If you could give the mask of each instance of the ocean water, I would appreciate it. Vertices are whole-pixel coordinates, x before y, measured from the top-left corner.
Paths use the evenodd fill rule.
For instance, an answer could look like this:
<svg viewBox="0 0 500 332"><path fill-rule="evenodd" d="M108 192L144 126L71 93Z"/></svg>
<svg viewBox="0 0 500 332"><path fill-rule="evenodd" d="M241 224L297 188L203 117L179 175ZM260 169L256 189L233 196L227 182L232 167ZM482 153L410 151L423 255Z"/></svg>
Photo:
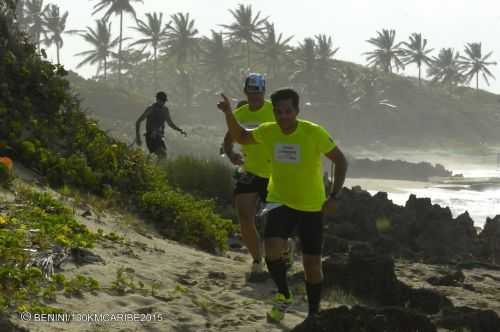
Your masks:
<svg viewBox="0 0 500 332"><path fill-rule="evenodd" d="M433 204L437 204L443 207L448 206L455 217L467 211L474 221L474 226L483 227L487 217L493 218L495 216L500 214L500 188L494 190L476 191L464 189L458 190L453 190L442 188L399 188L399 192L388 192L388 198L398 205L404 205L408 199L410 194L414 194L420 198L426 197L430 198ZM369 190L373 195L376 191Z"/></svg>
<svg viewBox="0 0 500 332"><path fill-rule="evenodd" d="M420 198L426 197L430 198L433 204L437 204L443 207L448 206L455 217L467 211L474 221L475 226L479 227L483 227L487 217L492 218L500 214L500 184L479 190L474 190L465 185L459 186L449 186L438 184L429 183L425 186L419 185L412 186L410 182L404 182L404 184L396 187L394 185L388 186L389 190L383 190L388 193L388 197L395 204L404 206L408 199L410 194L414 194ZM473 178L500 177L500 170L496 167L481 168L473 167L467 167L462 169L455 168L454 173L462 173L465 178ZM372 195L381 190L372 187L368 190ZM381 186L387 181L381 180ZM391 186L394 190L390 190Z"/></svg>

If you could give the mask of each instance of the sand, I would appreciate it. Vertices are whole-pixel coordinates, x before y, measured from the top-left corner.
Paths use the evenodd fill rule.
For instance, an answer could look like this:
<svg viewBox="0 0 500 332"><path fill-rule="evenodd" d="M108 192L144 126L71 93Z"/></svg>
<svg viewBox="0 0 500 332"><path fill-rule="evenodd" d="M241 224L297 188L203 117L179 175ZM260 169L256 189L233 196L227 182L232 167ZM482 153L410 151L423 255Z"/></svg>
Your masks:
<svg viewBox="0 0 500 332"><path fill-rule="evenodd" d="M71 262L63 264L63 272L67 278L77 274L93 277L99 281L101 289L94 295L86 292L83 298L70 298L58 294L57 301L50 306L62 308L69 313L78 313L84 322L48 322L34 321L34 315L30 321L13 318L15 323L32 331L159 331L287 331L305 319L307 307L303 297L299 296L282 323L278 325L268 323L265 314L270 309L274 288L271 279L261 283L248 283L245 276L250 267L251 258L248 254L232 251L218 257L162 238L141 220L132 216L106 210L100 212L88 205L80 203L73 206L76 218L95 232L99 227L106 233L114 232L126 239L123 243L107 240L100 240L92 251L103 259L105 263L100 263L77 266ZM144 288L118 295L111 291L113 282L117 280L117 272L120 268L127 269L126 278L138 285L140 281L144 284ZM128 313L137 315L136 319L145 319L146 321L109 322L109 320ZM36 179L27 172L18 171L16 175L25 177L28 182L36 184ZM108 322L94 322L88 320L99 314L108 314L105 318ZM14 198L3 190L2 199ZM38 184L36 188L54 192ZM301 267L298 261L296 268Z"/></svg>

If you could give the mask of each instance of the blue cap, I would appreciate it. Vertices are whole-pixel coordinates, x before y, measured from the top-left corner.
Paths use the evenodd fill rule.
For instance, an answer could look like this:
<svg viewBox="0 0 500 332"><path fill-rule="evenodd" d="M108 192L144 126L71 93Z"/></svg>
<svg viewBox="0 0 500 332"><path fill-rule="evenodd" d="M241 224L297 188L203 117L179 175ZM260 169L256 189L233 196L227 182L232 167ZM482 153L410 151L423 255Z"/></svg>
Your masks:
<svg viewBox="0 0 500 332"><path fill-rule="evenodd" d="M251 93L261 93L265 92L265 79L263 75L258 73L250 73L247 77L245 81L245 91Z"/></svg>

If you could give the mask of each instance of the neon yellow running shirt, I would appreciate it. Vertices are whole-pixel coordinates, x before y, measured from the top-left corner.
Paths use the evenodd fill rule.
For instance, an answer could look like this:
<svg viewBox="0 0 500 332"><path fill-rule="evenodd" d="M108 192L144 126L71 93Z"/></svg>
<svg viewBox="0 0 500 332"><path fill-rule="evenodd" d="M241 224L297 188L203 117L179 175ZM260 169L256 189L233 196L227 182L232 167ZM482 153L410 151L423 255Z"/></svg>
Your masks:
<svg viewBox="0 0 500 332"><path fill-rule="evenodd" d="M250 145L243 145L241 148L243 153L244 163L243 167L245 171L249 172L260 177L268 178L271 172L270 157L267 150L261 144L254 144ZM272 103L266 100L261 108L256 111L250 111L248 104L244 105L234 111L234 115L239 124L249 130L253 129L266 122L275 122Z"/></svg>
<svg viewBox="0 0 500 332"><path fill-rule="evenodd" d="M321 156L335 148L336 144L325 129L318 125L304 120L298 120L298 125L294 132L288 135L283 134L277 123L265 123L252 131L253 138L267 149L272 156L271 169L271 176L268 187L267 202L278 202L296 210L313 212L320 211L326 198L323 181L323 170Z"/></svg>

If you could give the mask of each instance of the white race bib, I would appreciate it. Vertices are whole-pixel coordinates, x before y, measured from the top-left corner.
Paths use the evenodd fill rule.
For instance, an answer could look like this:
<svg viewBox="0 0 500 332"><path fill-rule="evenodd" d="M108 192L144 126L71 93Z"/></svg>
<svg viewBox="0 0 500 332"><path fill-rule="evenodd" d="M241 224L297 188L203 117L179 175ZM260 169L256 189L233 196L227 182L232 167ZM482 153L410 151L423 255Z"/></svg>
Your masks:
<svg viewBox="0 0 500 332"><path fill-rule="evenodd" d="M300 145L298 144L275 144L275 148L274 150L275 154L274 157L276 161L284 163L299 163L300 161Z"/></svg>

